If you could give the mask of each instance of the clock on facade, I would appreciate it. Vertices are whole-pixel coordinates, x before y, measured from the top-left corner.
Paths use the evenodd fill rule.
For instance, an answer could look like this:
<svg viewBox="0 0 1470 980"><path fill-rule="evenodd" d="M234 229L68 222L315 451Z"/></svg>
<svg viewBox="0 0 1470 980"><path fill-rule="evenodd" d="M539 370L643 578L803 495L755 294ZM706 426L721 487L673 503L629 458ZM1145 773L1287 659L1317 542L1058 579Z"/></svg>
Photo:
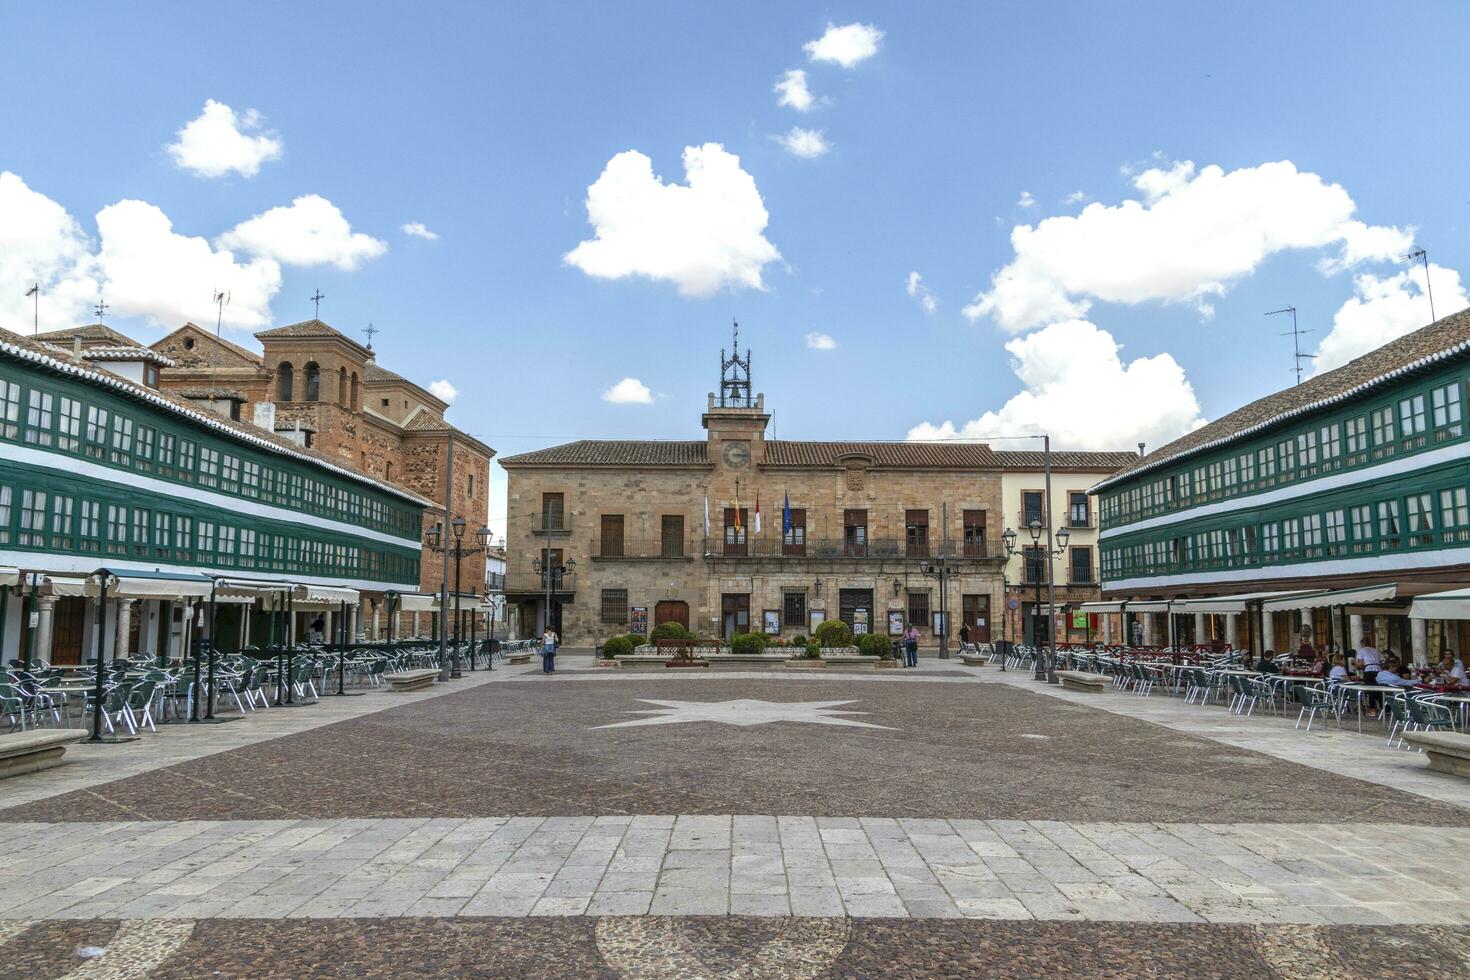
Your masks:
<svg viewBox="0 0 1470 980"><path fill-rule="evenodd" d="M738 441L724 443L723 458L726 465L731 468L742 469L746 467L750 459L750 447L748 442Z"/></svg>

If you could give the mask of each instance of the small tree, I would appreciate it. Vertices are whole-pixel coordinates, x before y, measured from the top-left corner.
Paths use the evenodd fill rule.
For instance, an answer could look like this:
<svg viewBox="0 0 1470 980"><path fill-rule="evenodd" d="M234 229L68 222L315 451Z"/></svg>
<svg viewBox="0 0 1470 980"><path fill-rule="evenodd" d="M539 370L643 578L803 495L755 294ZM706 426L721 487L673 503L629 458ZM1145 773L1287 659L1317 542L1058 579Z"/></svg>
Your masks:
<svg viewBox="0 0 1470 980"><path fill-rule="evenodd" d="M761 653L767 644L768 638L764 633L744 633L734 635L731 640L731 649L734 654L741 655L756 655Z"/></svg>
<svg viewBox="0 0 1470 980"><path fill-rule="evenodd" d="M883 657L891 651L890 643L885 636L870 633L859 636L856 640L856 645L860 654L866 656Z"/></svg>
<svg viewBox="0 0 1470 980"><path fill-rule="evenodd" d="M677 622L669 621L657 625L653 630L650 636L650 641L665 640L691 640L695 638L692 632Z"/></svg>
<svg viewBox="0 0 1470 980"><path fill-rule="evenodd" d="M619 656L627 656L632 654L635 648L633 640L628 636L622 634L608 638L603 644L603 656L607 659L612 659Z"/></svg>
<svg viewBox="0 0 1470 980"><path fill-rule="evenodd" d="M817 626L814 632L816 640L822 648L844 647L850 646L852 642L852 633L848 626L840 620L826 620Z"/></svg>

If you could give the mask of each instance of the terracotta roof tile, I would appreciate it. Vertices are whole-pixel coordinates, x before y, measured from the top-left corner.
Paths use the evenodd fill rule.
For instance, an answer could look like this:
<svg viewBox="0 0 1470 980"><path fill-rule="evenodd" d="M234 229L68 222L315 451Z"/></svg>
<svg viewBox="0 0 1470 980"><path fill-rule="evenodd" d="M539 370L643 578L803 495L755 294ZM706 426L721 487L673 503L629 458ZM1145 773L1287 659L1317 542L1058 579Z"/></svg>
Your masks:
<svg viewBox="0 0 1470 980"><path fill-rule="evenodd" d="M79 337L85 342L103 342L115 346L139 346L133 339L124 335L101 323L92 324L44 332L32 335L30 339L60 344L69 344L74 338Z"/></svg>
<svg viewBox="0 0 1470 980"><path fill-rule="evenodd" d="M1393 341L1342 366L1252 402L1157 449L1101 483L1099 489L1189 455L1229 443L1276 425L1284 424L1306 414L1328 408L1367 389L1396 380L1406 372L1470 351L1470 307Z"/></svg>
<svg viewBox="0 0 1470 980"><path fill-rule="evenodd" d="M671 465L708 465L706 441L602 440L581 440L500 459L502 465L592 465L615 466Z"/></svg>

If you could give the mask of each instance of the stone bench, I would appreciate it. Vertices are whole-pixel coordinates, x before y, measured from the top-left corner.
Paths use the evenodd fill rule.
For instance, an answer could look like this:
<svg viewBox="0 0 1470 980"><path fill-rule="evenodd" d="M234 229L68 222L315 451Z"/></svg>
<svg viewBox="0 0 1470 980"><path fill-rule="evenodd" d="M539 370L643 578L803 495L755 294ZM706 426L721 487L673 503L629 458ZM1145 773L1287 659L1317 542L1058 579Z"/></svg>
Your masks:
<svg viewBox="0 0 1470 980"><path fill-rule="evenodd" d="M1100 693L1104 691L1109 681L1104 675L1075 671L1058 671L1057 676L1063 689L1092 693Z"/></svg>
<svg viewBox="0 0 1470 980"><path fill-rule="evenodd" d="M784 668L797 669L821 669L826 667L826 662L821 659L817 659L801 657L786 659L783 663Z"/></svg>
<svg viewBox="0 0 1470 980"><path fill-rule="evenodd" d="M21 732L0 736L0 778L44 770L61 765L67 744L88 736L86 730L46 729Z"/></svg>
<svg viewBox="0 0 1470 980"><path fill-rule="evenodd" d="M1406 732L1403 737L1405 741L1425 752L1431 770L1470 778L1470 735L1446 732Z"/></svg>
<svg viewBox="0 0 1470 980"><path fill-rule="evenodd" d="M839 655L837 656L825 656L821 658L825 666L839 668L873 669L877 667L880 658L873 656L856 655L850 656Z"/></svg>
<svg viewBox="0 0 1470 980"><path fill-rule="evenodd" d="M968 652L960 654L960 659L965 665L978 667L987 665L989 659L988 655Z"/></svg>
<svg viewBox="0 0 1470 980"><path fill-rule="evenodd" d="M511 665L521 665L528 664L533 654L526 652L512 653L506 658Z"/></svg>
<svg viewBox="0 0 1470 980"><path fill-rule="evenodd" d="M431 687L441 673L438 669L418 669L385 674L384 678L391 686L391 690L395 692L408 692L422 690Z"/></svg>

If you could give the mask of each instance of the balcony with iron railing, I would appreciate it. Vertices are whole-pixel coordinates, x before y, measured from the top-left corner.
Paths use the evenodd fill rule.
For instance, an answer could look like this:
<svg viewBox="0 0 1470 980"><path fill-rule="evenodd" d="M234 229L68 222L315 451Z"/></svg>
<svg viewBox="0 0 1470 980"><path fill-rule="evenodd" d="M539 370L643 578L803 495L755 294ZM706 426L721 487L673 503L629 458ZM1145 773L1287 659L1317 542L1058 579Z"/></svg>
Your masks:
<svg viewBox="0 0 1470 980"><path fill-rule="evenodd" d="M544 538L549 533L553 536L565 536L570 535L572 528L571 515L554 513L548 514L534 514L531 523L531 528L533 535Z"/></svg>
<svg viewBox="0 0 1470 980"><path fill-rule="evenodd" d="M717 538L706 539L703 544L703 555L712 559L772 558L787 559L889 559L918 561L937 557L944 548L939 542L911 542L903 538L868 538L861 542L847 538L833 539L806 538L802 543L785 543L779 535L749 536L745 542L730 542ZM1001 559L1005 554L987 549L984 542L961 543L952 540L949 553L952 558Z"/></svg>
<svg viewBox="0 0 1470 980"><path fill-rule="evenodd" d="M576 573L558 567L546 572L524 571L511 572L506 575L504 590L507 594L515 594L532 595L542 593L546 590L549 578L553 592L559 596L576 592Z"/></svg>
<svg viewBox="0 0 1470 980"><path fill-rule="evenodd" d="M506 582L506 577L504 573L486 572L486 592L500 591L504 590Z"/></svg>

